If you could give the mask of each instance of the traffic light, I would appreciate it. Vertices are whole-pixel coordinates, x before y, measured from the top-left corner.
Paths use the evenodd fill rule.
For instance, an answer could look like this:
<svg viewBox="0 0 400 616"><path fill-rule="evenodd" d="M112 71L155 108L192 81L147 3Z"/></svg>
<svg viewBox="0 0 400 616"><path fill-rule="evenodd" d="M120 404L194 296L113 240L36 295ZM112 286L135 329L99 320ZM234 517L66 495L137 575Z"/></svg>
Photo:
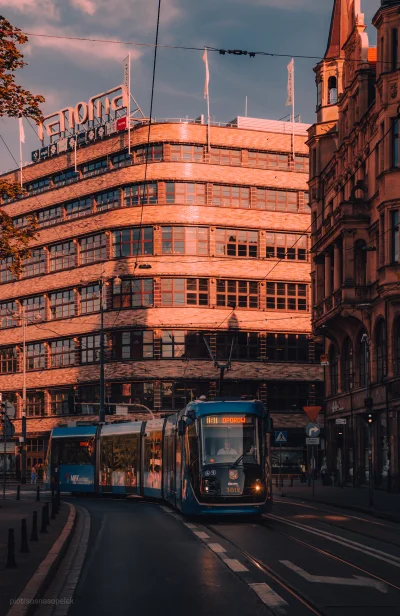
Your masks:
<svg viewBox="0 0 400 616"><path fill-rule="evenodd" d="M377 420L377 413L372 411L368 411L363 414L364 421L368 424L366 425L371 425L372 427L373 423Z"/></svg>

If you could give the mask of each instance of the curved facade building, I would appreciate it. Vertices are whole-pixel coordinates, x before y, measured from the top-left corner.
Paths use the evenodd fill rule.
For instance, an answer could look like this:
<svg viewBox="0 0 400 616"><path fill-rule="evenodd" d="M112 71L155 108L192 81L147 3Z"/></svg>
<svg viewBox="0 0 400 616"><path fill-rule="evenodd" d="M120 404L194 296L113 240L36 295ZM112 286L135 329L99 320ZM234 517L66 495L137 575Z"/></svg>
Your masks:
<svg viewBox="0 0 400 616"><path fill-rule="evenodd" d="M211 126L211 152L207 147L207 126L189 121L152 124L148 148L148 125L139 125L131 131L132 156L127 155L127 130L77 150L77 174L74 170L74 152L67 152L24 168L27 197L2 205L21 227L29 214L37 217L39 228L34 250L19 279L13 281L5 263L1 264L0 307L0 348L1 360L0 391L16 403L18 418L22 412L22 321L25 317L27 347L26 410L32 460L44 448L49 429L60 422L60 415L94 415L99 411L100 279L104 282L104 327L106 339L106 412L120 413L118 406L139 403L158 410L176 410L197 395L215 396L219 390L219 371L210 358L208 347L217 361L226 362L232 349L232 364L224 379L224 394L245 394L263 398L276 413L275 426L293 428L293 447L299 447L297 433L305 423L301 407L320 395L322 376L310 335L310 263L309 254L308 155L305 125L296 125L295 160L293 164L291 124L239 118L229 126Z"/></svg>

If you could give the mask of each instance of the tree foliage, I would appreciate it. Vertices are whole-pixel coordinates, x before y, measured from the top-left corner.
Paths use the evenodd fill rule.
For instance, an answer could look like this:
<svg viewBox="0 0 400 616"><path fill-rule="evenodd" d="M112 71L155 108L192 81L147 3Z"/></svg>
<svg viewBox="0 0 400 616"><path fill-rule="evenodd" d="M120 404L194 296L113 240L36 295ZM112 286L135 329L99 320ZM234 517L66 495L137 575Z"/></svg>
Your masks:
<svg viewBox="0 0 400 616"><path fill-rule="evenodd" d="M0 16L0 117L6 116L11 117L25 117L33 119L37 124L44 119L39 105L46 100L40 95L35 95L18 85L15 80L15 72L25 66L24 57L18 46L26 43L28 39L21 30L13 26L4 17ZM13 225L10 217L4 212L0 210L0 259L12 258L11 270L16 276L20 273L23 259L30 255L29 243L35 236L37 225L34 217L30 217L28 227L19 229ZM0 179L0 195L5 196L9 199L14 199L25 193L18 183L8 181Z"/></svg>

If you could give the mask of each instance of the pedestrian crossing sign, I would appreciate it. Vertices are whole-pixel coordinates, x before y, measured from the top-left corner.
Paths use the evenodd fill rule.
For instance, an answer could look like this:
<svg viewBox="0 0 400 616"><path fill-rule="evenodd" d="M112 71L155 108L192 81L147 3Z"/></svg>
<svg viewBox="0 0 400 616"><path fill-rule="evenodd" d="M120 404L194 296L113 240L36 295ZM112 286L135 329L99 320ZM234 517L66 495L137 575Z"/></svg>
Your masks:
<svg viewBox="0 0 400 616"><path fill-rule="evenodd" d="M275 431L275 443L287 443L287 431Z"/></svg>

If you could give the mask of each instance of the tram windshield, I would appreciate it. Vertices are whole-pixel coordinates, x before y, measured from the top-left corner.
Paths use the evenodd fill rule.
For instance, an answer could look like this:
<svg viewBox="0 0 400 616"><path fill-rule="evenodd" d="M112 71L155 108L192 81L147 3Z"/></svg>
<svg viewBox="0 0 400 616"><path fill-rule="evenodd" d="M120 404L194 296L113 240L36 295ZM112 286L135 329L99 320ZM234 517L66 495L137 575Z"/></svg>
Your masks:
<svg viewBox="0 0 400 616"><path fill-rule="evenodd" d="M232 464L237 463L238 465L253 464L259 464L260 455L259 451L258 422L256 417L252 416L224 415L211 415L201 418L202 432L202 458L203 464Z"/></svg>
<svg viewBox="0 0 400 616"><path fill-rule="evenodd" d="M94 465L94 438L90 437L73 437L71 438L57 438L52 440L52 462L53 466L66 465Z"/></svg>

